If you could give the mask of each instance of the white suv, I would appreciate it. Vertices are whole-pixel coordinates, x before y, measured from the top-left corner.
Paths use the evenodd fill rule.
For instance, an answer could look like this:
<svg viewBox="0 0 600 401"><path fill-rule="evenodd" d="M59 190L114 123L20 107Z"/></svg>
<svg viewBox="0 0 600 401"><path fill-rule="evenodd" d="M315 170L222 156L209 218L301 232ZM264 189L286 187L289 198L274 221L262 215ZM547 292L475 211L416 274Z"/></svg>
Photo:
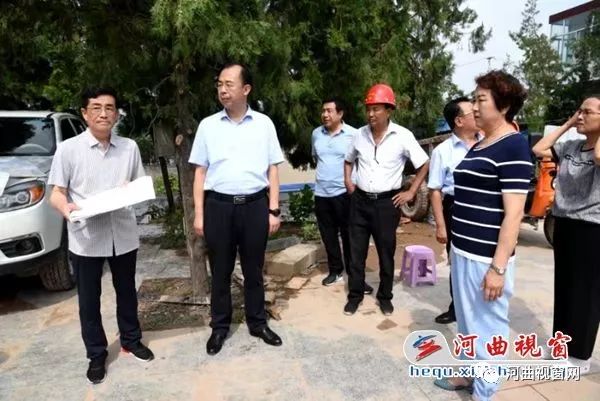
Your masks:
<svg viewBox="0 0 600 401"><path fill-rule="evenodd" d="M85 126L79 118L71 114L45 111L0 111L0 276L10 274L21 276L39 275L44 286L50 290L67 290L74 286L73 272L68 259L66 226L63 217L49 205L50 190L46 184L53 156L58 143L85 131Z"/></svg>

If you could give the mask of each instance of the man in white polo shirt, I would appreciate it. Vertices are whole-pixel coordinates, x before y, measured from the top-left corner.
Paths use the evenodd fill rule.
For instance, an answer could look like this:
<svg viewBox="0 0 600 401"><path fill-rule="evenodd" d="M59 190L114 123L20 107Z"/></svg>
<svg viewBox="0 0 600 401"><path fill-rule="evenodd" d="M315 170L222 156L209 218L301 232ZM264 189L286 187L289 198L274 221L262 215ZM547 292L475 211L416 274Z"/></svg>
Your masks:
<svg viewBox="0 0 600 401"><path fill-rule="evenodd" d="M244 306L247 324L251 335L261 338L267 344L277 346L282 344L281 338L268 327L266 317L263 278L263 268L268 235L277 231L280 225L278 164L284 160L274 125L268 116L251 109L247 103L247 98L252 88L252 77L247 67L239 64L227 64L220 72L217 83L218 99L225 109L202 120L197 131L189 161L196 165L194 184L195 219L194 226L196 233L204 237L208 248L211 273L211 323L212 333L206 345L207 353L213 356L220 351L225 341L232 320L231 277L238 251L244 279Z"/></svg>
<svg viewBox="0 0 600 401"><path fill-rule="evenodd" d="M360 129L345 158L344 179L348 192L352 194L350 210L350 238L352 249L349 273L349 289L348 300L343 312L348 315L353 315L364 298L365 265L369 244L369 237L373 237L378 254L380 266L380 284L376 295L381 312L386 316L393 314L392 295L394 268L394 255L396 247L396 231L400 217L399 207L414 198L428 171L428 157L409 130L392 122L390 118L396 106L392 88L384 84L376 84L368 91L365 101L368 124ZM408 191L400 192L404 166L409 159L417 170L416 176ZM357 167L356 174L356 185L351 181L352 168L355 163Z"/></svg>

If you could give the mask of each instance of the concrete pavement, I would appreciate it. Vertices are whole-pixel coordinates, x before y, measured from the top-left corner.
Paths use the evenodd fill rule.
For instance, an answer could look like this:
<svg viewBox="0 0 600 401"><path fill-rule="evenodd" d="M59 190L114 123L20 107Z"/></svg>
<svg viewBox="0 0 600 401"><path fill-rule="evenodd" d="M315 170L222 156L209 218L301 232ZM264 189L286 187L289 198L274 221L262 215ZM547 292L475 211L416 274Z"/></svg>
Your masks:
<svg viewBox="0 0 600 401"><path fill-rule="evenodd" d="M321 275L316 275L289 302L281 321L271 321L270 326L283 337L283 347L270 347L248 334L246 326L235 326L221 353L213 357L206 355L204 346L211 330L206 327L144 333L144 341L150 345L157 357L155 361L144 363L119 352L114 296L109 273L103 279L103 318L110 345L108 376L105 382L96 386L89 385L85 378L87 362L80 336L75 292L49 293L39 288L27 288L20 291L11 312L0 316L0 400L62 400L66 401L119 400L380 400L461 400L470 398L466 392L452 393L434 387L430 379L410 379L407 374L408 364L402 353L403 340L409 332L419 329L438 329L450 339L454 336L456 325L443 326L433 323L433 318L448 306L448 268L439 266L438 271L439 283L435 286L411 288L399 282L395 283L393 301L396 311L391 317L384 317L376 306L374 297L367 297L355 316L347 317L341 312L346 298L344 285L325 287L320 285ZM553 272L552 253L542 234L523 225L519 241L515 294L511 303L511 335L534 332L544 336L550 333L552 321L552 294ZM592 373L578 382L509 382L504 384L496 400L597 400L600 396L600 338L592 365ZM138 269L138 285L146 278L189 276L185 258L146 243L140 250ZM375 285L378 281L377 272L368 272L367 281Z"/></svg>

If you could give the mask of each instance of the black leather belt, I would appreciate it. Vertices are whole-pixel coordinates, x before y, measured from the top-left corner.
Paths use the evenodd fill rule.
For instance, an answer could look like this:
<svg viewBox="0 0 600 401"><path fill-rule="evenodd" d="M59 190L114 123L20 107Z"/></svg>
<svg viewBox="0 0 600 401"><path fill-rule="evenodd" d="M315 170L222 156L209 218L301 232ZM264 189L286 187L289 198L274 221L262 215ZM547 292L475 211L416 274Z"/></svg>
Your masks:
<svg viewBox="0 0 600 401"><path fill-rule="evenodd" d="M206 191L206 196L217 200L232 203L238 205L244 204L264 198L267 193L266 188L260 191L252 194L242 195L232 195L220 193L213 191Z"/></svg>
<svg viewBox="0 0 600 401"><path fill-rule="evenodd" d="M357 187L355 188L356 192L362 196L368 199L372 200L385 199L390 198L397 194L399 192L401 192L397 189L378 193L367 192Z"/></svg>

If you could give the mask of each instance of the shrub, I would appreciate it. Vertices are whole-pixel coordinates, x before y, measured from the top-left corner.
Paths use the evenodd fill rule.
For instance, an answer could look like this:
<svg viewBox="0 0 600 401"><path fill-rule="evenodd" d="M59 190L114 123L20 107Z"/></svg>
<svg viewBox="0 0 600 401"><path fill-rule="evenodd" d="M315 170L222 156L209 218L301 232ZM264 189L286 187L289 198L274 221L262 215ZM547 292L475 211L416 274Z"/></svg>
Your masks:
<svg viewBox="0 0 600 401"><path fill-rule="evenodd" d="M320 240L320 233L316 224L312 222L305 222L302 226L301 231L301 235L303 240L308 241Z"/></svg>
<svg viewBox="0 0 600 401"><path fill-rule="evenodd" d="M166 195L165 185L163 179L161 175L154 178L154 187L157 195ZM179 182L176 175L169 174L169 181L171 185L173 196L176 197L179 192Z"/></svg>
<svg viewBox="0 0 600 401"><path fill-rule="evenodd" d="M299 224L302 224L310 219L314 209L314 197L312 189L306 184L300 192L291 193L289 199L289 211L293 221Z"/></svg>

